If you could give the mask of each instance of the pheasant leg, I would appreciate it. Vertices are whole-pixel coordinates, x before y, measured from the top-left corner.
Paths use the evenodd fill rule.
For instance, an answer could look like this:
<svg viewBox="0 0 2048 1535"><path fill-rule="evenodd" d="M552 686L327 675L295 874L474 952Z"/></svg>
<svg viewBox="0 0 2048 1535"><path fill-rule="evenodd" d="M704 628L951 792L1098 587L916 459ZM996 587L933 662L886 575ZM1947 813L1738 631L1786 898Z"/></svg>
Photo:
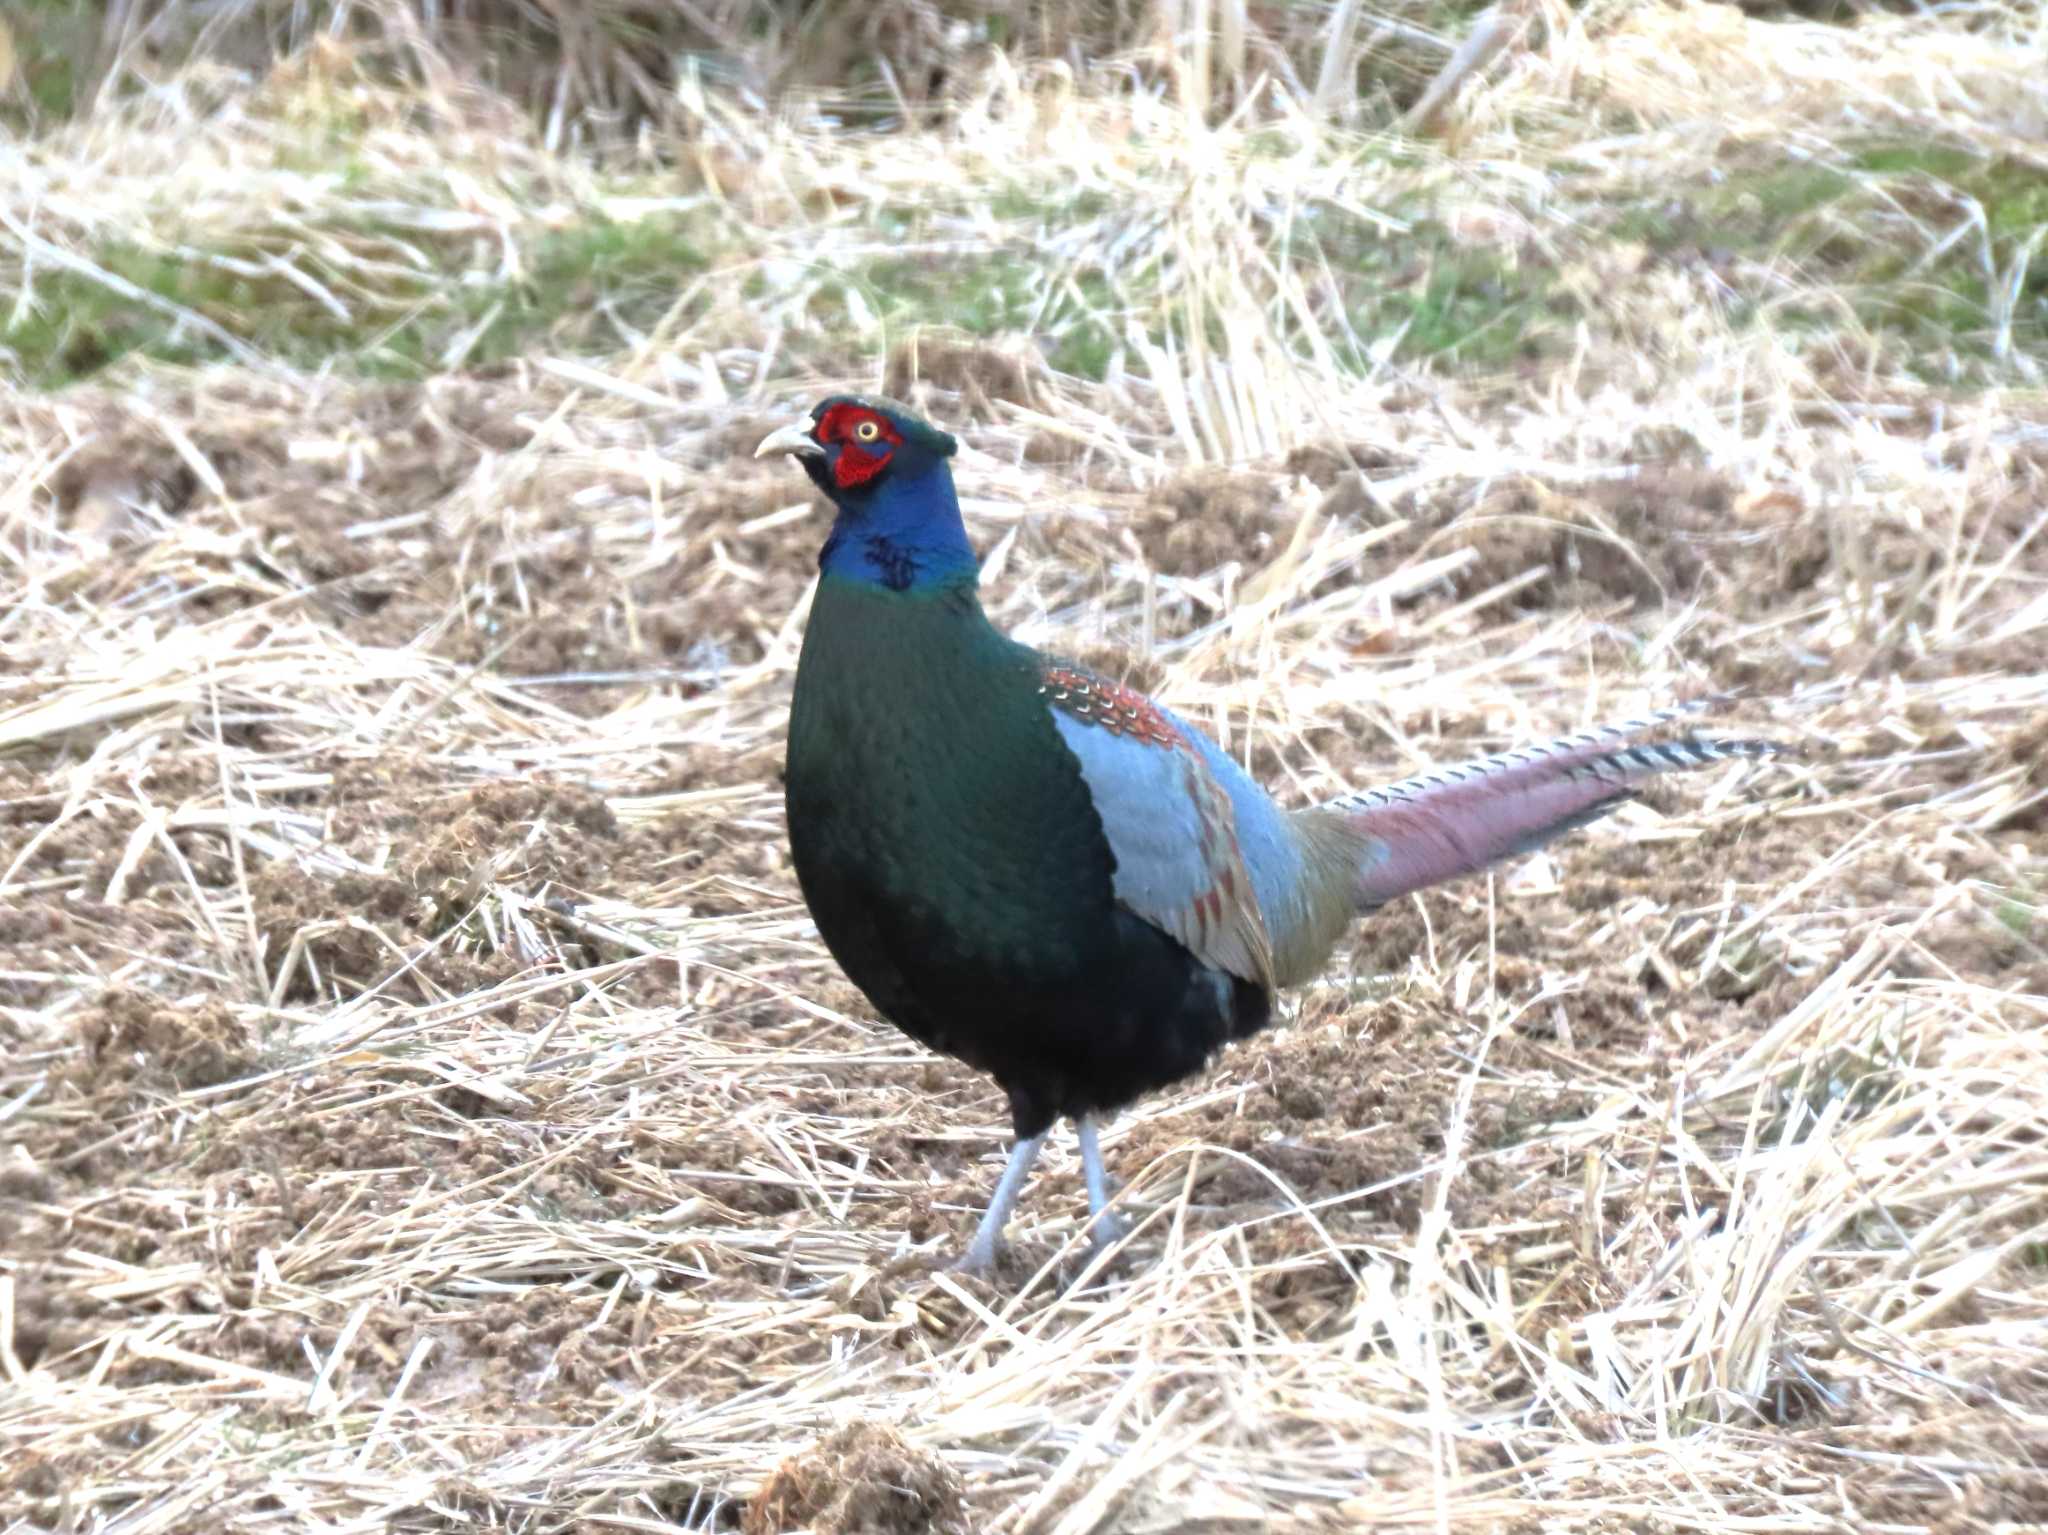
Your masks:
<svg viewBox="0 0 2048 1535"><path fill-rule="evenodd" d="M1041 1135L1016 1141L991 1201L965 1254L953 1266L956 1271L974 1274L987 1274L993 1271L1002 1248L1002 1235L1008 1218L1027 1180L1030 1170L1043 1145L1045 1137Z"/></svg>
<svg viewBox="0 0 2048 1535"><path fill-rule="evenodd" d="M1091 1217L1091 1245L1098 1254L1124 1235L1127 1224L1108 1210L1110 1191L1099 1147L1097 1126L1093 1115L1083 1115L1076 1122Z"/></svg>

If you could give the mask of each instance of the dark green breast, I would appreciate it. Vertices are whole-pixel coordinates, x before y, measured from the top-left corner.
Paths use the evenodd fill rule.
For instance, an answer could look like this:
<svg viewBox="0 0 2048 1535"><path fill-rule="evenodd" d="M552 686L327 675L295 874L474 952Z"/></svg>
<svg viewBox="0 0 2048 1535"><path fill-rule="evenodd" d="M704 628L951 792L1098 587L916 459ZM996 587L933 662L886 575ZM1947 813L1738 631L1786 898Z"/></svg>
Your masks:
<svg viewBox="0 0 2048 1535"><path fill-rule="evenodd" d="M892 1019L939 1048L948 1048L946 1020L927 1016L952 981L986 986L998 978L1079 968L1109 907L1113 864L1077 764L1060 740L1039 692L1036 658L995 631L969 591L899 593L827 577L819 585L800 657L789 735L786 800L797 875L828 944L851 976ZM919 995L907 995L903 984L913 972L924 982Z"/></svg>

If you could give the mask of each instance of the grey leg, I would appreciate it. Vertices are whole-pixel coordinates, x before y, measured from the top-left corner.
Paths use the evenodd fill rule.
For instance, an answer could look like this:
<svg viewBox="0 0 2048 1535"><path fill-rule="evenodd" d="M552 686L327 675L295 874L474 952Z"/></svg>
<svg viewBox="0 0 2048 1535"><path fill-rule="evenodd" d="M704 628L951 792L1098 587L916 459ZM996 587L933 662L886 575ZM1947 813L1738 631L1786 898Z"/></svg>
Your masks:
<svg viewBox="0 0 2048 1535"><path fill-rule="evenodd" d="M1097 1250L1107 1247L1123 1234L1123 1223L1108 1213L1109 1188L1101 1157L1095 1120L1092 1115L1082 1115L1076 1122L1092 1221L1091 1242Z"/></svg>
<svg viewBox="0 0 2048 1535"><path fill-rule="evenodd" d="M995 1192L966 1253L953 1267L959 1271L984 1274L993 1270L1002 1245L1002 1232L1046 1138L1042 1135L1015 1143Z"/></svg>

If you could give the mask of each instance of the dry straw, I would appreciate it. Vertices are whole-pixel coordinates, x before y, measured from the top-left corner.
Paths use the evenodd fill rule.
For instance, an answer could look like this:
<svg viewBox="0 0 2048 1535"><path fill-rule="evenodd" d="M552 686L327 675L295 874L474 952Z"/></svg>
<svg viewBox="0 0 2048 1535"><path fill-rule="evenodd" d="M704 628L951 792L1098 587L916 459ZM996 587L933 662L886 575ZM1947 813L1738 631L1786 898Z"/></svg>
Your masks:
<svg viewBox="0 0 2048 1535"><path fill-rule="evenodd" d="M112 244L232 261L378 348L469 281L515 297L551 230L678 217L714 233L707 260L654 308L602 283L488 367L489 305L444 328L423 382L368 383L214 309L157 315L217 360L191 372L129 360L102 382L6 398L0 420L0 1530L851 1530L2021 1531L2048 1522L2047 958L2040 919L2048 677L2048 410L2019 390L1942 391L1850 330L1798 340L1731 314L1708 268L1643 262L1583 234L1578 211L1779 133L1821 152L1885 120L2005 153L2039 131L2039 19L1981 11L1824 29L1689 5L1556 15L1461 89L1452 157L1379 154L1281 82L1259 96L1255 10L1209 4L1199 100L997 63L928 127L873 136L686 83L683 175L563 155L449 64L397 85L336 45L253 81L196 67L0 153L1 293L17 314L122 281ZM820 949L787 870L775 772L817 530L801 482L746 455L768 424L846 381L912 392L964 439L957 469L997 617L1027 639L1099 658L1111 648L1294 801L1735 684L1752 725L1809 748L1801 764L1704 775L1533 861L1381 915L1281 1027L1105 1136L1137 1230L1117 1265L1088 1270L1073 1159L1056 1154L1018 1221L1018 1264L993 1288L938 1273L990 1185L1005 1119L989 1087L878 1026ZM1601 301L1544 367L1421 371L1355 334L1278 232L1332 207L1370 216L1393 242L1417 198L1474 243L1539 250ZM842 275L883 250L935 266L1026 236L1041 247L1015 280L1052 316L1082 280L1115 352L1095 383L1051 372L1028 340L905 339ZM1023 143L1084 200L1052 214L1000 200ZM346 166L306 157L307 132L344 134Z"/></svg>

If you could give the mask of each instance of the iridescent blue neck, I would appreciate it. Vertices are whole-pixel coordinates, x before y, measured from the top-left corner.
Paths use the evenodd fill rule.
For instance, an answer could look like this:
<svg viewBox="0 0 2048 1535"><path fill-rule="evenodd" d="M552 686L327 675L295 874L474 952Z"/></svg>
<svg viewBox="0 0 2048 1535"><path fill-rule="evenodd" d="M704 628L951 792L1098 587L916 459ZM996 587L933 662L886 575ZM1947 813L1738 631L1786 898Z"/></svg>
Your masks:
<svg viewBox="0 0 2048 1535"><path fill-rule="evenodd" d="M840 505L819 562L822 573L899 592L951 588L975 580L979 563L966 535L949 468L940 460L912 480L886 479L864 496L847 500Z"/></svg>

